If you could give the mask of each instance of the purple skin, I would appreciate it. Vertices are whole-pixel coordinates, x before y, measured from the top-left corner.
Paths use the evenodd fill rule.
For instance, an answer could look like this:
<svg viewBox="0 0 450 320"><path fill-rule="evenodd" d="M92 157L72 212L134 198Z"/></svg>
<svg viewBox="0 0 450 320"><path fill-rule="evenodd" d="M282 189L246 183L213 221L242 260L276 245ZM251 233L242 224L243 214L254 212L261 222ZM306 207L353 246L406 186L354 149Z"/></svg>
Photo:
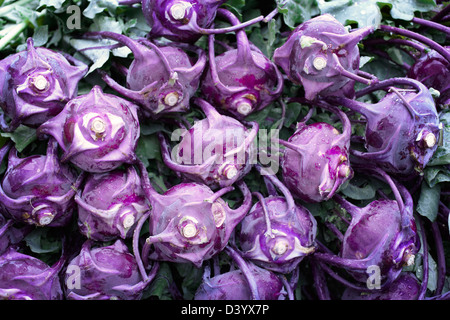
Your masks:
<svg viewBox="0 0 450 320"><path fill-rule="evenodd" d="M5 218L0 211L0 254L2 254L11 246L17 244L24 239L27 234L33 230L33 226L29 225L22 225L16 224L14 220Z"/></svg>
<svg viewBox="0 0 450 320"><path fill-rule="evenodd" d="M152 38L163 37L176 42L180 42L193 43L200 39L201 36L207 34L215 34L232 32L263 20L263 15L243 23L220 29L210 29L216 17L217 9L228 0L142 0L142 7L143 13L148 23L152 27L148 37Z"/></svg>
<svg viewBox="0 0 450 320"><path fill-rule="evenodd" d="M114 40L127 47L132 51L134 59L128 69L123 68L126 78L126 87L122 86L106 73L102 72L103 80L113 89L142 107L144 113L149 117L155 119L167 114L184 112L189 110L189 100L195 93L199 85L200 77L206 65L206 54L201 48L190 45L177 44L158 46L146 39L135 40L117 33L103 31L86 33L84 37L108 38ZM194 65L186 51L192 51L197 54L198 58Z"/></svg>
<svg viewBox="0 0 450 320"><path fill-rule="evenodd" d="M236 32L237 44L235 49L230 49L226 51L221 55L215 56L214 45L214 35L209 35L209 67L203 80L200 89L203 97L221 110L240 120L252 113L261 110L267 106L281 95L283 88L283 78L281 73L275 64L260 51L256 47L251 45L244 30L240 30ZM218 13L222 16L226 17L233 25L237 25L240 21L232 13L224 9L219 9Z"/></svg>
<svg viewBox="0 0 450 320"><path fill-rule="evenodd" d="M65 258L61 258L51 267L42 261L36 258L19 252L11 246L4 254L0 256L0 298L6 300L63 300L63 292L59 277L59 273L64 265Z"/></svg>
<svg viewBox="0 0 450 320"><path fill-rule="evenodd" d="M399 276L391 285L381 290L371 290L362 292L352 288L347 288L344 292L342 296L342 300L418 300L418 298L421 286L417 278L411 273L402 272Z"/></svg>
<svg viewBox="0 0 450 320"><path fill-rule="evenodd" d="M259 127L256 122L251 122L252 128L248 129L236 119L221 114L210 104L199 97L192 100L200 107L207 117L197 122L189 129L182 130L179 144L170 152L168 143L163 136L159 134L161 145L162 156L165 164L171 169L182 174L188 180L204 184L213 189L227 187L232 185L243 177L251 170L253 157L255 156L256 148L254 143Z"/></svg>
<svg viewBox="0 0 450 320"><path fill-rule="evenodd" d="M103 173L91 174L86 178L83 189L74 197L78 205L78 224L80 232L89 239L100 241L108 241L119 238L126 239L131 237L136 225L137 221L150 209L146 202L139 175L133 166L128 166L126 170L121 170L117 169L109 172Z"/></svg>
<svg viewBox="0 0 450 320"><path fill-rule="evenodd" d="M69 161L86 172L97 173L111 171L126 163L133 163L136 159L135 151L140 133L139 122L137 112L138 107L124 99L111 94L105 94L99 86L94 86L90 92L86 94L73 99L68 103L60 114L40 126L37 130L37 135L42 138L47 135L54 137L64 152L61 162Z"/></svg>
<svg viewBox="0 0 450 320"><path fill-rule="evenodd" d="M353 217L344 235L339 256L329 253L315 252L315 257L329 264L345 268L358 282L366 283L368 279L368 268L377 265L380 269L380 281L382 287L388 286L399 276L403 267L412 265L420 246L420 240L416 230L416 224L413 215L413 200L407 189L400 184L396 183L381 169L370 169L375 174L383 177L390 186L395 196L396 200L384 199L378 199L361 208L354 205L338 195L334 195L334 199Z"/></svg>
<svg viewBox="0 0 450 320"><path fill-rule="evenodd" d="M137 300L141 299L143 292L153 280L159 268L157 264L153 266L147 278L143 279L139 271L138 265L134 256L129 252L128 248L123 241L119 239L112 245L100 247L94 247L94 242L88 239L82 246L80 253L69 262L65 275L64 288L65 298L69 300ZM80 273L75 278L74 274L78 269Z"/></svg>
<svg viewBox="0 0 450 320"><path fill-rule="evenodd" d="M423 54L411 67L407 74L407 77L418 80L428 88L432 88L439 91L440 95L436 102L439 104L446 105L450 105L450 62L444 58L437 52L433 50ZM449 51L450 47L446 46L446 50Z"/></svg>
<svg viewBox="0 0 450 320"><path fill-rule="evenodd" d="M318 96L341 95L352 98L354 94L354 85L355 81L367 84L378 80L365 78L359 74L359 50L357 44L365 37L373 32L373 27L361 28L349 33L347 29L330 14L324 14L304 22L293 31L283 45L275 50L273 57L274 62L282 68L289 79L296 84L303 86L306 99L313 100Z"/></svg>
<svg viewBox="0 0 450 320"><path fill-rule="evenodd" d="M279 277L274 273L264 268L259 267L252 263L240 258L237 263L239 268L235 270L231 270L225 273L212 276L208 265L205 268L203 279L194 296L194 300L280 300L284 299L283 284ZM236 260L236 253L231 256Z"/></svg>
<svg viewBox="0 0 450 320"><path fill-rule="evenodd" d="M365 144L366 151L351 150L352 154L365 162L370 161L377 164L387 172L393 174L398 178L416 176L425 168L437 148L440 135L440 123L434 100L426 86L416 80L405 78L393 78L380 82L357 93L358 98L376 90L385 90L389 92L378 103L372 104L365 103L355 100L339 97L332 98L332 102L339 104L363 115L366 119ZM414 90L395 88L400 85L410 86Z"/></svg>
<svg viewBox="0 0 450 320"><path fill-rule="evenodd" d="M265 177L271 180L282 192L284 196L272 195L264 199L261 194L256 194L259 200L241 222L241 228L239 236L239 240L242 251L243 257L266 269L280 273L286 274L292 272L305 257L315 251L315 240L317 229L317 222L310 212L305 208L296 204L290 192L275 176L265 175Z"/></svg>
<svg viewBox="0 0 450 320"><path fill-rule="evenodd" d="M27 38L27 50L11 55L0 61L0 105L5 113L0 116L0 126L3 131L12 132L21 124L32 127L36 127L59 113L67 102L76 96L78 83L84 76L88 70L88 66L67 55L44 48L34 48L33 38ZM8 125L5 116L9 116L11 120Z"/></svg>
<svg viewBox="0 0 450 320"><path fill-rule="evenodd" d="M14 147L10 149L11 144L4 145L0 151L1 161L10 148L7 168L0 186L0 207L14 220L37 226L46 226L57 227L66 225L70 221L75 205L74 196L84 177L83 173L77 176L74 170L68 165L60 163L57 153L58 145L52 138L48 143L46 155L35 155L24 158L19 158Z"/></svg>
<svg viewBox="0 0 450 320"><path fill-rule="evenodd" d="M287 141L279 140L280 144L286 147L282 156L280 164L282 171L283 181L294 196L307 202L319 202L328 200L338 191L341 186L353 176L353 171L350 166L349 157L351 130L351 124L347 116L339 109L328 106L326 107L339 116L343 125L343 130L341 134L334 126L323 122L306 125L307 119L298 123L296 131Z"/></svg>
<svg viewBox="0 0 450 320"><path fill-rule="evenodd" d="M145 166L139 163L145 192L152 207L152 213L149 224L150 235L146 240L142 250L144 265L149 259L183 263L189 262L200 268L204 261L209 259L224 249L233 231L249 210L251 206L251 193L243 181L237 183L244 196L241 206L235 209L231 209L221 196L235 188L227 187L214 192L206 185L195 183L182 183L171 188L163 194L157 193L151 186Z"/></svg>

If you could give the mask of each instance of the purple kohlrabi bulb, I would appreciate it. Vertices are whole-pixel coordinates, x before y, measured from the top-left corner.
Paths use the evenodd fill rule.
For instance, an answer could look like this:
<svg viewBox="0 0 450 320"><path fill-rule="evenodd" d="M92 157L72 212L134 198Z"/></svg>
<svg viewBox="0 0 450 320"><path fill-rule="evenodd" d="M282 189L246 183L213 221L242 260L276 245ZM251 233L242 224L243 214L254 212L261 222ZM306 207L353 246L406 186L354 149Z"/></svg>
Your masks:
<svg viewBox="0 0 450 320"><path fill-rule="evenodd" d="M294 196L299 198L307 202L321 202L329 199L338 191L341 186L353 176L353 171L350 166L349 155L351 131L351 125L347 116L341 110L327 107L340 117L343 125L342 133L330 124L322 122L306 124L306 120L298 123L295 133L286 141L279 140L280 144L286 147L280 161L282 172L283 181Z"/></svg>
<svg viewBox="0 0 450 320"><path fill-rule="evenodd" d="M439 98L437 98L437 103L446 106L450 106L450 64L448 60L443 57L435 50L431 50L425 53L412 65L407 74L407 77L418 80L428 88L432 88L440 92ZM446 46L445 49L450 52L450 46Z"/></svg>
<svg viewBox="0 0 450 320"><path fill-rule="evenodd" d="M334 95L343 95L353 99L355 81L368 84L377 79L367 79L359 74L360 55L357 44L366 36L373 32L373 27L361 28L351 32L330 14L322 14L299 25L290 35L285 43L274 51L273 61L283 69L289 79L295 83L303 86L306 99L313 100L319 95L323 96Z"/></svg>
<svg viewBox="0 0 450 320"><path fill-rule="evenodd" d="M375 163L389 173L393 174L399 178L408 178L420 174L426 166L437 149L442 127L433 97L427 87L418 81L407 78L391 78L377 83L358 92L357 97L378 90L386 90L387 94L378 102L372 104L341 97L336 97L331 100L363 115L366 120L366 129L364 139L366 151L361 151L352 148L351 153L364 162L369 161ZM413 88L402 88L404 86Z"/></svg>
<svg viewBox="0 0 450 320"><path fill-rule="evenodd" d="M365 291L360 291L353 288L346 288L342 296L341 300L417 300L419 295L421 286L418 279L413 273L409 272L402 272L396 280L391 284L385 288L377 290L373 289Z"/></svg>
<svg viewBox="0 0 450 320"><path fill-rule="evenodd" d="M86 65L67 55L41 47L35 48L32 37L27 39L27 50L11 55L0 61L0 105L4 112L0 119L0 125L3 131L13 131L21 124L36 127L59 113L67 102L76 96L78 84L88 69ZM9 117L11 121L8 125L5 116Z"/></svg>
<svg viewBox="0 0 450 320"><path fill-rule="evenodd" d="M194 300L253 300L246 278L242 270L237 269L211 277L206 273L202 282L195 293ZM256 265L249 263L249 269L258 289L260 300L281 300L284 298L283 285L279 278L274 273L269 270L259 267Z"/></svg>
<svg viewBox="0 0 450 320"><path fill-rule="evenodd" d="M126 77L126 87L122 86L110 76L103 72L103 79L111 88L139 105L143 114L151 118L155 119L168 114L184 112L190 109L189 101L196 91L199 85L200 77L206 64L206 54L201 48L191 45L175 43L159 46L146 39L133 39L123 35L111 32L103 31L99 32L90 32L84 36L106 38L117 41L130 49L133 53L133 60L128 69L123 67L120 68ZM193 62L189 54L189 51L197 55L197 62Z"/></svg>
<svg viewBox="0 0 450 320"><path fill-rule="evenodd" d="M137 106L120 97L110 94L104 93L99 86L94 86L90 92L73 99L66 105L60 114L41 125L37 130L38 136L50 135L56 139L64 152L61 161L69 161L84 171L96 173L111 171L126 163L134 163L136 156L135 152L140 132L139 122L137 114Z"/></svg>
<svg viewBox="0 0 450 320"><path fill-rule="evenodd" d="M201 85L201 91L204 98L220 110L232 115L238 119L243 119L248 115L254 112L259 111L266 107L281 95L283 88L283 78L276 65L257 48L250 43L244 29L236 32L237 43L235 49L229 49L215 57L214 45L215 45L213 34L209 36L209 66ZM233 24L237 24L239 21L232 13L224 9L219 9L219 13L229 19Z"/></svg>
<svg viewBox="0 0 450 320"><path fill-rule="evenodd" d="M78 205L78 223L80 232L90 239L101 241L109 241L120 237L123 239L130 238L137 223L144 213L150 210L149 206L147 205L145 195L142 188L140 178L133 166L129 166L124 170L117 169L109 172L92 174L88 175L81 191L74 197Z"/></svg>
<svg viewBox="0 0 450 320"><path fill-rule="evenodd" d="M264 175L265 178L271 180L282 192L285 197L274 194L266 198L257 192L258 201L242 221L239 236L239 242L242 249L243 257L266 269L281 273L291 273L305 257L315 251L315 241L317 229L317 222L310 212L305 208L295 203L289 190L274 176Z"/></svg>
<svg viewBox="0 0 450 320"><path fill-rule="evenodd" d="M171 169L182 174L187 180L205 184L214 189L230 186L243 177L251 170L256 152L255 141L259 126L256 122L251 122L252 128L248 129L239 121L231 117L219 114L210 104L201 98L196 98L195 103L199 105L207 118L197 121L191 128L178 130L171 136L172 140L181 139L170 153L166 139L160 134L161 147L163 159L166 165ZM180 137L175 135L181 131Z"/></svg>
<svg viewBox="0 0 450 320"><path fill-rule="evenodd" d="M75 206L74 197L77 189L84 177L83 173L77 176L76 172L69 165L60 163L57 153L58 143L52 138L48 143L46 155L34 155L24 158L18 157L17 150L9 144L0 149L1 161L10 148L7 168L0 186L0 205L3 210L16 221L20 221L39 226L65 226L70 220Z"/></svg>
<svg viewBox="0 0 450 320"><path fill-rule="evenodd" d="M353 217L343 237L340 255L331 257L326 253L316 253L315 258L326 257L325 261L334 265L344 267L358 282L367 283L370 272L375 270L379 276L379 283L381 287L391 284L401 272L404 266L410 266L414 264L415 257L420 247L420 242L413 213L413 200L408 190L402 185L396 182L379 168L367 168L361 169L383 178L390 186L395 196L395 201L388 198L375 200L363 207L356 206L338 195L333 198Z"/></svg>
<svg viewBox="0 0 450 320"><path fill-rule="evenodd" d="M63 300L63 292L59 277L59 273L61 270L66 258L61 258L51 267L42 261L34 257L18 252L15 248L11 247L0 257L0 298L12 300Z"/></svg>
<svg viewBox="0 0 450 320"><path fill-rule="evenodd" d="M128 248L123 241L119 239L109 246L95 246L93 240L87 240L82 246L80 253L70 261L65 272L64 290L65 298L69 300L137 300L141 299L143 292L152 281L158 268L155 264L147 279L143 279L138 266L135 256L129 252Z"/></svg>
<svg viewBox="0 0 450 320"><path fill-rule="evenodd" d="M209 259L221 251L227 244L234 229L246 214L251 206L251 193L243 181L237 183L244 196L241 206L235 209L231 209L221 196L235 188L227 187L214 192L206 185L195 183L182 183L174 186L163 194L159 194L151 187L147 172L144 166L140 164L141 171L147 197L152 206L152 213L150 217L149 227L150 235L145 242L142 255L145 263L148 255L151 260L160 260L174 262L189 262L200 268L204 260Z"/></svg>
<svg viewBox="0 0 450 320"><path fill-rule="evenodd" d="M195 43L203 34L212 34L232 32L260 21L265 17L260 16L243 23L229 27L218 29L211 29L218 9L227 0L142 0L142 7L143 13L151 29L149 34L150 38L164 37L176 42L184 42Z"/></svg>
<svg viewBox="0 0 450 320"><path fill-rule="evenodd" d="M33 230L33 226L29 225L24 225L16 223L15 219L9 218L10 219L5 218L3 214L2 215L0 211L0 254L2 254L12 245L18 244L21 240L22 241L27 234Z"/></svg>

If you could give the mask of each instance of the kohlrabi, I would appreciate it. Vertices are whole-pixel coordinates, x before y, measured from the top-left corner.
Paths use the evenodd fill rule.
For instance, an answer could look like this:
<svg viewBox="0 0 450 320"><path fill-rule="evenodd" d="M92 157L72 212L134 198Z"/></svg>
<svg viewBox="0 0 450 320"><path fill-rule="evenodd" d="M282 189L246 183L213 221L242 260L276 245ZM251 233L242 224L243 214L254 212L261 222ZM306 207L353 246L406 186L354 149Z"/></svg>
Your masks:
<svg viewBox="0 0 450 320"><path fill-rule="evenodd" d="M283 196L276 194L272 194L265 198L259 193L254 193L257 197L258 201L252 208L242 221L240 226L239 241L243 257L266 269L281 273L289 273L293 271L303 259L306 256L314 252L315 248L315 241L317 229L317 222L310 212L303 206L296 204L290 192L278 179L275 175L269 175L265 173L264 178L269 180L282 192ZM258 165L257 167L261 173L265 170Z"/></svg>
<svg viewBox="0 0 450 320"><path fill-rule="evenodd" d="M0 254L2 254L11 246L17 244L22 241L27 234L33 230L33 226L26 224L17 223L14 219L5 217L0 211Z"/></svg>
<svg viewBox="0 0 450 320"><path fill-rule="evenodd" d="M211 277L211 270L208 264L205 267L202 282L195 293L194 300L281 300L285 298L286 291L284 290L283 283L280 279L274 272L258 266L242 258L237 251L228 246L224 249L230 256L238 268L226 272L221 274L215 274Z"/></svg>
<svg viewBox="0 0 450 320"><path fill-rule="evenodd" d="M81 169L87 172L97 173L111 171L126 163L133 163L136 158L135 152L140 132L139 122L137 112L138 106L120 97L102 91L101 87L96 85L90 92L72 99L57 116L47 121L37 129L38 137L53 136L64 152L60 161L69 161Z"/></svg>
<svg viewBox="0 0 450 320"><path fill-rule="evenodd" d="M439 91L439 96L436 100L437 104L440 104L446 106L450 105L450 62L444 58L436 50L430 50L429 52L423 53L411 67L408 71L407 76L417 80L424 84L428 88ZM450 51L450 47L447 46L445 50Z"/></svg>
<svg viewBox="0 0 450 320"><path fill-rule="evenodd" d="M307 202L319 202L330 199L339 189L344 183L350 179L353 175L349 160L351 129L351 124L346 114L339 109L321 103L320 105L336 114L340 118L342 125L342 133L334 126L325 122L319 122L307 124L309 116L302 121L297 123L296 130L287 141L279 139L279 143L285 147L280 164L282 171L283 182L293 195Z"/></svg>
<svg viewBox="0 0 450 320"><path fill-rule="evenodd" d="M441 125L433 97L427 87L419 81L407 78L391 78L365 88L357 93L357 97L362 97L367 94L379 90L384 90L388 93L376 103L366 103L358 100L341 97L327 98L336 103L363 115L366 121L366 125L364 138L365 150L361 151L353 147L351 153L364 161L370 161L377 164L386 171L399 177L409 177L414 176L422 172L438 147L438 142L440 137Z"/></svg>
<svg viewBox="0 0 450 320"><path fill-rule="evenodd" d="M65 54L41 47L34 47L33 38L27 38L27 49L18 53L9 56L0 61L0 105L3 110L4 114L0 114L0 126L3 131L13 131L22 124L32 127L36 127L58 114L69 100L76 96L79 81L83 78L87 71L87 65Z"/></svg>
<svg viewBox="0 0 450 320"><path fill-rule="evenodd" d="M367 77L359 71L360 57L358 43L373 31L373 27L368 27L357 29L351 32L330 14L323 14L306 21L293 30L285 43L274 51L273 61L282 68L289 79L296 84L303 86L306 99L313 100L318 96L338 95L353 98L355 80L368 85L377 80L372 77Z"/></svg>
<svg viewBox="0 0 450 320"><path fill-rule="evenodd" d="M64 256L60 259L52 266L47 265L46 263L37 258L20 252L15 247L9 247L7 251L0 256L0 298L4 300L62 300L64 297L59 274L66 260Z"/></svg>
<svg viewBox="0 0 450 320"><path fill-rule="evenodd" d="M321 252L319 250L314 253L314 257L329 264L343 268L360 283L368 283L371 272L375 271L379 277L377 282L381 288L390 285L400 274L404 266L411 266L414 262L420 246L420 239L417 233L415 220L413 215L414 207L413 200L407 188L395 181L381 169L365 164L363 168L358 168L376 178L381 179L388 183L394 195L394 200L387 197L374 200L363 207L356 206L339 195L335 195L334 199L351 215L351 221L343 237L339 255L325 251Z"/></svg>
<svg viewBox="0 0 450 320"><path fill-rule="evenodd" d="M243 199L241 205L235 209L231 209L226 201L221 198L225 193L232 191L235 187L226 187L214 192L204 184L194 183L183 183L173 186L163 194L156 192L151 185L145 166L139 161L144 189L152 208L151 214L149 218L149 231L150 235L146 240L142 250L142 258L144 263L148 263L148 259L160 261L159 260L181 263L190 262L199 268L204 262L223 250L235 228L247 213L251 206L251 192L243 181L238 181L237 185L243 193Z"/></svg>
<svg viewBox="0 0 450 320"><path fill-rule="evenodd" d="M173 41L182 42L196 42L202 35L209 34L214 34L232 32L263 20L264 16L260 16L251 20L228 27L217 29L212 28L218 8L228 0L141 0L143 13L151 29L149 34L150 38L164 37Z"/></svg>
<svg viewBox="0 0 450 320"><path fill-rule="evenodd" d="M0 185L0 206L6 214L15 220L38 226L63 226L70 222L75 205L74 196L84 177L83 173L79 175L69 165L61 163L57 153L59 144L52 138L48 143L46 155L33 155L23 158L19 157L16 149L9 143L0 149L0 164L9 149L7 168Z"/></svg>
<svg viewBox="0 0 450 320"><path fill-rule="evenodd" d="M117 33L103 31L86 33L85 37L96 37L112 39L129 48L133 54L133 61L128 68L121 67L120 70L124 70L126 78L126 88L120 84L105 72L101 72L104 80L111 88L140 106L143 113L151 118L157 118L170 113L178 113L187 111L190 107L189 100L195 93L199 85L200 77L206 65L206 54L201 48L191 45L171 43L159 46L146 39L133 39ZM197 61L193 62L188 52L194 52L197 56Z"/></svg>
<svg viewBox="0 0 450 320"><path fill-rule="evenodd" d="M64 279L64 290L65 298L69 300L137 300L141 299L143 292L152 281L159 267L157 263L153 265L151 270L145 279L141 276L135 256L129 252L128 248L124 242L119 239L112 244L103 246L96 244L93 240L88 240L83 244L80 252L68 263Z"/></svg>
<svg viewBox="0 0 450 320"><path fill-rule="evenodd" d="M215 57L215 43L213 34L209 36L209 66L206 71L206 75L202 81L200 89L203 97L217 108L239 119L243 119L248 115L264 108L279 97L282 93L284 80L276 65L255 46L250 43L246 34L245 30L237 30L236 35L237 41L236 48L232 49L227 48L225 52ZM227 10L219 8L218 13L222 16L226 17L233 25L237 25L239 21L236 16Z"/></svg>
<svg viewBox="0 0 450 320"><path fill-rule="evenodd" d="M172 135L172 139L181 139L171 152L168 143L161 133L160 136L162 156L165 164L171 169L182 174L188 180L204 184L214 189L230 186L243 177L250 171L256 152L255 140L259 127L257 122L252 122L250 129L236 119L219 113L210 103L200 98L196 98L192 101L198 105L207 117L198 121L190 128L177 131L181 135L177 136Z"/></svg>
<svg viewBox="0 0 450 320"><path fill-rule="evenodd" d="M118 238L126 239L131 237L137 222L142 216L146 212L151 209L147 205L139 176L134 167L130 165L124 170L118 169L103 173L97 173L88 175L83 186L75 198L78 205L78 224L80 232L90 239L101 241L109 241Z"/></svg>

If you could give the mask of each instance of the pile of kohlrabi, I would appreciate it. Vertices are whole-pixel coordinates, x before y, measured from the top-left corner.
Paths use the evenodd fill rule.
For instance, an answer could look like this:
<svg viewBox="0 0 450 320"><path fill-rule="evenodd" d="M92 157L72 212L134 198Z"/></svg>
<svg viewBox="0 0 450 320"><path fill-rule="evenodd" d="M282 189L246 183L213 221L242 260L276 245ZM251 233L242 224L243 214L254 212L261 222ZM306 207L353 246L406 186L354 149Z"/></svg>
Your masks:
<svg viewBox="0 0 450 320"><path fill-rule="evenodd" d="M289 0L103 0L0 0L0 299L71 300L450 300L450 5L449 1Z"/></svg>

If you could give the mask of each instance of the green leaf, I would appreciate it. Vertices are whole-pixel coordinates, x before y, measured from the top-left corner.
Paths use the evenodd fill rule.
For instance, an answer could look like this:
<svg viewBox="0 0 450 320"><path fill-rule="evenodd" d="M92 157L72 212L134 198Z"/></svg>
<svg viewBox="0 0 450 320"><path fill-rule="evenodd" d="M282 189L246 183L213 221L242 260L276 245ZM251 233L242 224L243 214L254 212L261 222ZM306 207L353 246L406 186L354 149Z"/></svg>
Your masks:
<svg viewBox="0 0 450 320"><path fill-rule="evenodd" d="M416 209L418 213L427 218L431 221L435 221L438 214L439 203L440 199L440 191L441 189L439 183L431 187L426 183L422 183L421 187L420 196L417 205Z"/></svg>
<svg viewBox="0 0 450 320"><path fill-rule="evenodd" d="M109 12L114 13L119 4L117 0L89 0L89 4L87 8L83 11L83 15L88 18L90 19L94 19L98 14L103 12L104 10L108 10Z"/></svg>
<svg viewBox="0 0 450 320"><path fill-rule="evenodd" d="M144 292L143 299L149 298L151 297L155 297L159 300L171 300L170 285L173 281L172 274L169 265L166 263L162 262L159 269L157 274L148 289Z"/></svg>
<svg viewBox="0 0 450 320"><path fill-rule="evenodd" d="M382 17L380 9L375 0L335 0L327 2L324 0L317 0L321 14L327 13L332 15L340 22L344 25L348 25L353 23L357 24L359 28L370 26L377 28L381 22Z"/></svg>
<svg viewBox="0 0 450 320"><path fill-rule="evenodd" d="M293 29L300 24L318 14L319 12L317 5L317 1L313 0L276 0L278 11L283 15L283 19L286 25Z"/></svg>
<svg viewBox="0 0 450 320"><path fill-rule="evenodd" d="M54 253L60 251L62 247L62 242L60 236L57 236L53 230L48 228L36 228L30 233L25 237L25 241L28 246L32 252L39 254L50 253Z"/></svg>
<svg viewBox="0 0 450 320"><path fill-rule="evenodd" d="M61 9L65 0L40 0L39 5L39 7L52 7L57 10Z"/></svg>
<svg viewBox="0 0 450 320"><path fill-rule="evenodd" d="M440 119L443 127L442 130L442 145L439 146L430 161L427 166L446 165L450 164L450 109L447 109L441 112Z"/></svg>
<svg viewBox="0 0 450 320"><path fill-rule="evenodd" d="M15 144L15 146L18 152L22 152L29 144L36 140L37 136L36 135L36 130L32 128L22 125L15 130L15 131L11 133L6 133L2 132L1 131L0 136L7 138L10 138Z"/></svg>
<svg viewBox="0 0 450 320"><path fill-rule="evenodd" d="M437 6L434 0L390 0L388 1L380 1L376 2L381 6L387 5L391 8L390 13L392 18L401 20L410 21L413 19L415 12L426 12L431 10Z"/></svg>
<svg viewBox="0 0 450 320"><path fill-rule="evenodd" d="M430 187L434 187L435 185L439 183L450 182L450 169L445 166L429 166L425 168L424 172L424 176L425 180Z"/></svg>

